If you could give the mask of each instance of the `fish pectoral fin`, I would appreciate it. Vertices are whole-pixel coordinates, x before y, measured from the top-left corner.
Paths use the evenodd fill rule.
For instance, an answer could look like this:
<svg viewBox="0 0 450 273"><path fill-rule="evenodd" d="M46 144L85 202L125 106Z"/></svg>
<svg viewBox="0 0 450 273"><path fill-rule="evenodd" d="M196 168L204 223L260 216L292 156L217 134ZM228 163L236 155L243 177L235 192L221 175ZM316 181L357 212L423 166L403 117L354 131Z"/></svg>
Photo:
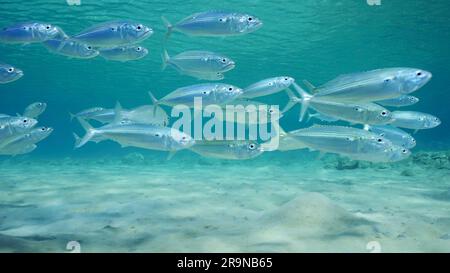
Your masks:
<svg viewBox="0 0 450 273"><path fill-rule="evenodd" d="M172 159L176 153L176 151L170 151L168 155L166 160L168 161Z"/></svg>

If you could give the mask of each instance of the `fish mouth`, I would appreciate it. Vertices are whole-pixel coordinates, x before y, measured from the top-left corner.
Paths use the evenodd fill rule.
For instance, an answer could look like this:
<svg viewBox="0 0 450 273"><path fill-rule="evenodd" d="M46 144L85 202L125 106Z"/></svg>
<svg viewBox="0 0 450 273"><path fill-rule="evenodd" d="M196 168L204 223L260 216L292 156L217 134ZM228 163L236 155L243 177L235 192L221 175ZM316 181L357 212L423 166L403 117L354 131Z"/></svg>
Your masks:
<svg viewBox="0 0 450 273"><path fill-rule="evenodd" d="M235 66L236 66L234 62L232 62L228 64L224 67L224 71L222 72L226 72L235 68Z"/></svg>
<svg viewBox="0 0 450 273"><path fill-rule="evenodd" d="M148 34L148 36L153 34L153 30L150 28L146 29L143 33L143 36L147 36Z"/></svg>

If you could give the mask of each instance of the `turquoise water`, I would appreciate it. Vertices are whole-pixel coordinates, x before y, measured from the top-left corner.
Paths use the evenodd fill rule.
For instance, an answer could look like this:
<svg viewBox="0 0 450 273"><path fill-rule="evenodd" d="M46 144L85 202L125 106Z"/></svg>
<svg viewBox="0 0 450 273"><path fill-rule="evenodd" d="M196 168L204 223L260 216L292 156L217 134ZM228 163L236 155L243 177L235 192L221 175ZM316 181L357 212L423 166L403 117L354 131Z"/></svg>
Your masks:
<svg viewBox="0 0 450 273"><path fill-rule="evenodd" d="M155 34L141 44L151 51L143 60L124 63L107 61L101 58L86 60L71 59L51 53L41 45L0 45L0 60L21 68L26 75L18 81L0 86L0 113L19 114L29 103L40 101L48 103L47 111L39 118L40 124L55 127L55 132L32 153L24 156L0 157L0 251L65 251L67 241L80 241L84 251L348 251L367 252L366 243L378 241L384 251L450 251L449 217L450 201L449 151L450 142L449 77L450 7L446 1L381 1L381 6L370 6L364 0L344 1L223 1L219 3L200 1L126 1L82 0L81 6L70 6L63 0L11 1L0 2L0 26L23 21L45 21L59 26L72 35L94 24L121 18L139 21L154 28ZM126 108L151 103L147 93L150 89L158 98L179 87L202 82L168 69L161 71L162 41L166 31L160 17L164 16L175 22L195 12L214 9L236 10L253 14L264 21L264 26L256 32L242 36L222 38L191 37L174 32L167 44L168 51L172 53L198 49L218 51L233 58L237 64L235 69L227 73L224 82L244 87L267 77L287 75L319 85L341 74L380 68L401 66L420 68L433 73L433 79L415 94L421 101L407 109L434 114L443 121L439 127L414 134L418 144L409 160L394 164L354 164L330 155L320 159L317 154L304 151L265 154L252 161L233 162L201 158L187 151L180 152L171 161L165 161L168 154L131 148L124 149L112 142L90 143L81 149L73 150L73 131L81 132L80 125L70 121L69 113L95 106L113 107L117 100ZM286 129L303 128L313 123L298 123L298 106L283 118L281 124ZM284 93L264 99L283 106L288 100ZM313 219L309 217L315 209L320 216Z"/></svg>

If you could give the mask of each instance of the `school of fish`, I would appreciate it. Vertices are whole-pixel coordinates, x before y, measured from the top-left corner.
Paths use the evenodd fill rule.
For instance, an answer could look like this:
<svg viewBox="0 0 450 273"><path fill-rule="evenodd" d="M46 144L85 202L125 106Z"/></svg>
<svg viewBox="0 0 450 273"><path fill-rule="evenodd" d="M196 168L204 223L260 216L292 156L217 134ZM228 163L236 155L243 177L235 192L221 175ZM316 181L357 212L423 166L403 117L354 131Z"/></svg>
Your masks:
<svg viewBox="0 0 450 273"><path fill-rule="evenodd" d="M94 107L69 116L78 120L86 133L81 137L74 133L76 149L88 143L111 140L125 147L129 146L152 150L167 151L170 157L179 150L188 149L204 157L234 160L242 160L254 158L265 152L307 149L324 153L333 153L356 160L375 162L395 162L409 157L417 142L404 128L416 131L437 127L442 121L430 114L412 111L393 111L385 107L403 107L417 104L420 100L411 94L421 88L431 80L433 74L421 69L402 67L387 68L341 75L317 87L306 80L302 80L303 87L291 76L278 76L251 83L245 89L230 84L214 82L223 80L227 72L236 68L237 62L230 57L220 53L200 49L170 54L164 47L162 54L162 68L170 67L180 74L209 82L180 87L158 99L150 92L149 104L125 110L118 102L114 108ZM170 127L170 119L163 107L174 107L181 104L193 108L195 98L202 98L203 105L217 105L221 107L228 105L262 105L258 98L272 95L285 91L289 99L283 110L270 109L266 123L279 121L285 113L300 104L299 123L307 116L326 123L349 122L346 126L316 124L310 127L287 132L278 126L278 132L272 125L272 137L280 143L275 149L266 142L239 140L196 140L188 134ZM0 43L17 44L40 43L52 53L72 58L88 59L100 56L106 60L126 62L142 59L149 53L148 49L139 45L154 33L152 28L142 23L129 20L120 20L96 24L74 35L68 35L58 26L42 22L17 23L0 29ZM250 14L224 11L207 11L193 14L173 24L166 18L161 18L167 29L163 47L176 31L190 36L220 37L244 35L258 30L264 25L262 20ZM27 107L23 114L15 116L0 114L0 155L26 154L36 149L36 144L49 136L54 129L46 127L36 127L37 119L46 109L46 103L36 102ZM9 84L22 78L25 74L20 68L0 62L0 84ZM99 123L98 127L93 127L91 122ZM278 120L269 119L276 114ZM236 120L237 124L247 120Z"/></svg>

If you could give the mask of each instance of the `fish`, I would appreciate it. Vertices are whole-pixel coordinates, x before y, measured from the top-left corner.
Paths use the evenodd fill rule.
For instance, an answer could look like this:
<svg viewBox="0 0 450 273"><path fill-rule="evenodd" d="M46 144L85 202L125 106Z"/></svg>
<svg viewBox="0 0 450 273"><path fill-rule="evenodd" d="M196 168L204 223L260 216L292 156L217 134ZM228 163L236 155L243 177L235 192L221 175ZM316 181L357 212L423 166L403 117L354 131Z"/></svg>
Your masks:
<svg viewBox="0 0 450 273"><path fill-rule="evenodd" d="M254 158L261 155L263 152L261 145L256 142L250 141L219 140L215 140L207 141L209 140L198 141L189 149L192 151L204 157L231 160L245 160Z"/></svg>
<svg viewBox="0 0 450 273"><path fill-rule="evenodd" d="M107 123L111 121L111 116L114 116L114 113L112 109L107 109L100 107L94 107L92 108L86 109L80 112L75 114L69 113L71 120L74 118L90 119L94 119L98 121L103 123ZM103 120L102 116L106 116L105 120Z"/></svg>
<svg viewBox="0 0 450 273"><path fill-rule="evenodd" d="M441 124L441 120L437 117L430 114L412 111L395 111L392 113L394 120L390 125L402 128L418 130L435 128Z"/></svg>
<svg viewBox="0 0 450 273"><path fill-rule="evenodd" d="M317 97L308 93L295 83L293 85L296 90L300 94L301 98L295 96L292 91L288 90L287 93L290 97L290 101L283 110L283 113L290 109L296 103L300 103L302 106L299 118L299 121L302 121L308 107L310 107L316 111L327 116L347 121L351 123L368 124L387 124L393 121L392 113L385 108L377 104L368 102L369 103L357 102L358 103L343 102L328 100L323 97Z"/></svg>
<svg viewBox="0 0 450 273"><path fill-rule="evenodd" d="M338 77L318 87L314 87L311 83L304 81L308 88L314 92L315 96L330 100L349 102L371 102L388 99L392 99L400 96L409 94L423 87L432 77L431 73L424 70L413 68L388 68L381 69L338 76Z"/></svg>
<svg viewBox="0 0 450 273"><path fill-rule="evenodd" d="M136 123L149 124L164 126L167 126L169 122L169 118L166 112L160 107L156 105L145 105L134 108L130 110L126 110L119 106L122 112L121 113L122 118ZM95 120L102 123L112 123L115 119L116 116L115 109L106 109L98 107L88 109L76 114L70 114L72 119L78 117L87 120Z"/></svg>
<svg viewBox="0 0 450 273"><path fill-rule="evenodd" d="M37 148L37 145L33 144L28 144L30 145L22 146L17 146L7 147L6 149L2 150L0 150L0 155L9 155L13 156L31 153L33 151Z"/></svg>
<svg viewBox="0 0 450 273"><path fill-rule="evenodd" d="M126 45L138 43L143 41L150 37L153 33L153 30L149 27L143 24L126 20L121 21L113 21L101 23L88 28L74 36L72 38L95 47L110 47Z"/></svg>
<svg viewBox="0 0 450 273"><path fill-rule="evenodd" d="M163 70L169 65L179 72L181 74L186 74L190 75L190 73L197 74L212 74L223 73L232 70L235 66L235 62L230 58L221 54L213 52L207 51L186 51L172 57L169 56L168 52L164 49L163 58Z"/></svg>
<svg viewBox="0 0 450 273"><path fill-rule="evenodd" d="M190 136L182 132L172 128L161 126L157 126L146 124L133 123L128 121L119 119L120 121L109 124L99 128L94 128L86 121L78 117L78 120L86 132L85 136L81 138L74 134L76 141L75 148L80 148L90 141L98 142L109 139L119 143L123 147L135 147L153 150L166 151L173 152L191 147L195 142Z"/></svg>
<svg viewBox="0 0 450 273"><path fill-rule="evenodd" d="M0 63L0 84L4 84L8 83L13 82L21 78L24 74L22 70L13 66L6 64Z"/></svg>
<svg viewBox="0 0 450 273"><path fill-rule="evenodd" d="M416 141L411 135L404 131L400 129L390 125L365 125L364 128L365 129L369 131L377 134L382 137L384 137L388 139L395 145L397 145L405 148L410 149L414 148L416 145Z"/></svg>
<svg viewBox="0 0 450 273"><path fill-rule="evenodd" d="M388 148L371 153L363 153L347 156L353 160L359 160L372 162L377 163L388 163L401 161L407 159L411 155L411 151L401 146L396 145L392 145L388 147Z"/></svg>
<svg viewBox="0 0 450 273"><path fill-rule="evenodd" d="M60 33L60 28L51 24L40 22L22 22L24 23L19 23L9 26L0 29L0 42L10 44L19 44L40 43L48 40L56 36Z"/></svg>
<svg viewBox="0 0 450 273"><path fill-rule="evenodd" d="M222 110L225 112L227 107L234 106L234 110L235 114L233 120L228 120L224 112L224 114L222 118L219 116L213 116L219 121L234 122L241 124L259 124L261 125L269 123L273 121L278 121L283 115L279 109L265 103L253 100L243 99L238 99L221 106ZM204 107L203 112L211 116L212 111L208 111L208 109Z"/></svg>
<svg viewBox="0 0 450 273"><path fill-rule="evenodd" d="M202 73L190 71L188 72L183 72L184 75L187 75L196 78L200 80L217 81L223 80L225 78L224 74L220 72L210 73Z"/></svg>
<svg viewBox="0 0 450 273"><path fill-rule="evenodd" d="M302 149L316 150L325 153L334 153L356 160L361 160L373 162L393 162L402 160L406 158L410 155L410 151L402 147L397 146L387 139L376 134L365 130L351 127L339 126L314 125L311 127L292 131L287 133L280 127L278 150L283 151Z"/></svg>
<svg viewBox="0 0 450 273"><path fill-rule="evenodd" d="M401 96L396 98L378 101L376 101L376 103L384 106L399 107L410 106L415 104L419 102L419 98L412 96L407 95L403 95Z"/></svg>
<svg viewBox="0 0 450 273"><path fill-rule="evenodd" d="M70 58L87 59L93 58L99 55L99 52L90 45L80 42L71 38L64 39L51 39L42 43L50 52L68 57Z"/></svg>
<svg viewBox="0 0 450 273"><path fill-rule="evenodd" d="M263 22L258 18L252 15L241 13L225 11L206 11L204 12L196 13L185 18L173 25L163 16L162 19L167 29L166 39L170 36L173 31L176 31L193 36L229 36L247 34L255 31L259 29L263 26Z"/></svg>
<svg viewBox="0 0 450 273"><path fill-rule="evenodd" d="M209 105L214 104L221 105L225 104L234 100L242 94L242 89L232 85L220 83L207 83L203 84L199 84L179 88L162 98L157 100L150 91L149 94L151 97L154 105L160 105L175 106L181 104L190 107L194 107L194 98L202 98L202 105Z"/></svg>
<svg viewBox="0 0 450 273"><path fill-rule="evenodd" d="M339 121L339 118L337 118L329 116L319 113L308 113L308 121L312 118L318 119L318 120L326 122L335 122Z"/></svg>
<svg viewBox="0 0 450 273"><path fill-rule="evenodd" d="M144 58L149 52L147 48L141 46L135 45L129 45L127 46L122 46L110 48L103 48L99 49L100 56L108 60L125 62L128 61L138 60Z"/></svg>
<svg viewBox="0 0 450 273"><path fill-rule="evenodd" d="M39 127L32 130L23 134L18 134L12 137L7 140L0 143L0 151L4 152L10 150L20 150L20 147L23 147L38 143L46 138L53 132L53 128L49 127Z"/></svg>
<svg viewBox="0 0 450 273"><path fill-rule="evenodd" d="M294 78L286 76L282 76L280 77L275 77L262 80L251 85L244 89L243 93L241 97L244 98L252 98L270 95L280 92L288 88L295 82Z"/></svg>
<svg viewBox="0 0 450 273"><path fill-rule="evenodd" d="M35 102L26 107L22 116L30 118L37 118L46 110L47 104L42 102Z"/></svg>
<svg viewBox="0 0 450 273"><path fill-rule="evenodd" d="M0 145L5 142L9 141L13 137L17 135L25 133L33 128L39 122L36 120L31 118L23 117L4 117L0 119Z"/></svg>

